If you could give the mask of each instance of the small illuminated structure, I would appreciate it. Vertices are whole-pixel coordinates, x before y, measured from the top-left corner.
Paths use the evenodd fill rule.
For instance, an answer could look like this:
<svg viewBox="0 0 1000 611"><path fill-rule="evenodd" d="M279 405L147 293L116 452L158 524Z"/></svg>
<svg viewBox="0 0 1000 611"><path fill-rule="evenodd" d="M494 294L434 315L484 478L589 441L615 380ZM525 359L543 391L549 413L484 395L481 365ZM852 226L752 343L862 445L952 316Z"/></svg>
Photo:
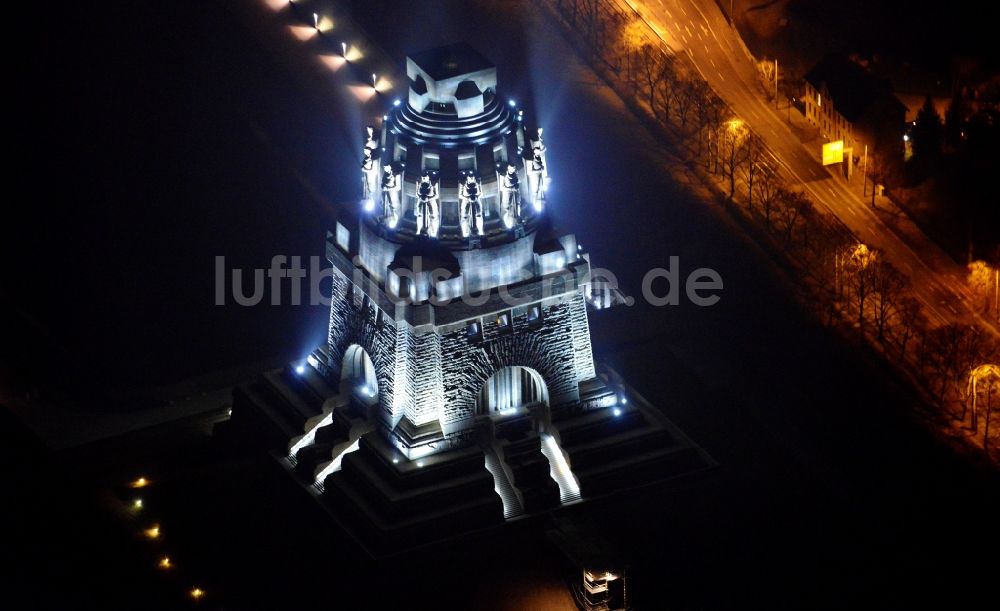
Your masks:
<svg viewBox="0 0 1000 611"><path fill-rule="evenodd" d="M360 149L360 200L343 212L328 236L326 255L333 268L329 333L326 344L312 353L305 368L271 372L235 392L233 426L280 448L286 466L367 544L376 549L405 546L702 468L711 462L653 408L624 400L624 382L612 372L594 366L587 310L622 303L618 289L591 279L590 257L571 234L555 229L546 200L550 166L542 128L531 127L523 109L501 95L495 65L465 43L430 50L407 57L408 95L367 128ZM561 202L571 219L573 202Z"/></svg>
<svg viewBox="0 0 1000 611"><path fill-rule="evenodd" d="M136 498L133 502L132 506L134 510L139 510L143 508L143 502L141 498Z"/></svg>
<svg viewBox="0 0 1000 611"><path fill-rule="evenodd" d="M142 488L146 487L150 483L148 479L144 477L140 477L133 481L129 483L129 487L136 489Z"/></svg>
<svg viewBox="0 0 1000 611"><path fill-rule="evenodd" d="M578 608L584 611L622 611L629 609L626 582L626 569L618 551L600 536L600 530L585 522L581 524L568 519L556 519L546 534L565 559L564 570L569 587Z"/></svg>
<svg viewBox="0 0 1000 611"><path fill-rule="evenodd" d="M150 539L155 539L159 538L161 534L160 527L158 524L154 524L154 525L144 531L145 536Z"/></svg>
<svg viewBox="0 0 1000 611"><path fill-rule="evenodd" d="M196 601L201 599L206 595L205 591L200 588L194 586L189 592L189 596Z"/></svg>
<svg viewBox="0 0 1000 611"><path fill-rule="evenodd" d="M158 562L157 565L159 569L166 570L172 568L173 566L171 559L167 556L162 556Z"/></svg>

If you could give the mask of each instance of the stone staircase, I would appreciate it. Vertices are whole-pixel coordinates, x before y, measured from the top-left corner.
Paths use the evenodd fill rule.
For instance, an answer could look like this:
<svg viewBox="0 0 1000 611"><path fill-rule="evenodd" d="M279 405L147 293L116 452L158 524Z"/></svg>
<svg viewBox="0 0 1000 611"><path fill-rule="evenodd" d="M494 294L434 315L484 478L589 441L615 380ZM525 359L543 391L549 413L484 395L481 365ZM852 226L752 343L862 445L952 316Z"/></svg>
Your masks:
<svg viewBox="0 0 1000 611"><path fill-rule="evenodd" d="M565 453L579 484L581 494L585 497L601 495L671 477L710 466L712 461L654 408L648 405L638 406L635 401L575 414L565 414L553 417L552 425L558 431L562 449Z"/></svg>
<svg viewBox="0 0 1000 611"><path fill-rule="evenodd" d="M540 437L541 441L541 451L548 461L550 466L550 475L558 486L560 494L560 502L564 505L581 500L581 494L579 482L570 468L569 462L566 457L556 438L551 433L542 433Z"/></svg>
<svg viewBox="0 0 1000 611"><path fill-rule="evenodd" d="M376 431L361 436L357 451L343 455L341 468L326 476L321 497L329 509L372 551L377 553L388 548L400 549L502 522L505 514L504 501L495 489L495 478L486 467L486 454L477 446L443 452L426 458L412 461L400 456Z"/></svg>
<svg viewBox="0 0 1000 611"><path fill-rule="evenodd" d="M513 485L520 491L525 511L529 513L546 510L559 504L559 489L555 481L551 478L549 462L541 450L541 440L537 434L533 432L521 439L513 442L501 440L500 445L503 449L504 461L511 473Z"/></svg>
<svg viewBox="0 0 1000 611"><path fill-rule="evenodd" d="M278 459L372 555L405 549L590 498L696 471L715 464L657 410L629 392L621 381L608 373L580 385L580 402L550 410L545 404L527 404L517 415L483 419L478 444L433 454L420 459L406 459L375 427L372 407L377 398L359 395L352 388L339 395L320 358L315 365L302 363L267 372L234 390L233 417L220 427L240 448L255 445L279 449ZM246 444L247 434L255 443Z"/></svg>
<svg viewBox="0 0 1000 611"><path fill-rule="evenodd" d="M262 373L252 382L235 387L233 393L233 417L227 424L227 429L237 429L243 436L248 435L264 441L271 447L286 446L289 439L299 436L308 426L310 422L324 414L324 404L337 393L312 366L290 364L282 368Z"/></svg>
<svg viewBox="0 0 1000 611"><path fill-rule="evenodd" d="M485 450L485 464L487 469L492 475L494 479L494 489L503 502L505 519L510 519L524 514L524 506L520 491L515 488L512 482L512 477L494 447L489 447Z"/></svg>

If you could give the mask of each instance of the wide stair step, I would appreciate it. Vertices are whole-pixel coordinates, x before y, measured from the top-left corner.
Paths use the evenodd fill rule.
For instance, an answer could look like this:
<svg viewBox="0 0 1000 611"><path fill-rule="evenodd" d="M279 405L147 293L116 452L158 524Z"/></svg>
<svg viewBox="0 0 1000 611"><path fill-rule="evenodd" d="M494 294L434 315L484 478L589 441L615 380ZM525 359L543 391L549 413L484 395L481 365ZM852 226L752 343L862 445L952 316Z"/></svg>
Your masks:
<svg viewBox="0 0 1000 611"><path fill-rule="evenodd" d="M359 441L358 450L345 456L340 470L327 475L323 484L323 498L330 510L349 522L363 540L374 546L390 544L395 547L417 544L422 541L441 537L457 531L481 527L503 521L504 507L502 497L496 493L494 476L485 468L484 452L477 447L447 452L419 461L409 461L399 455L375 432L364 435Z"/></svg>
<svg viewBox="0 0 1000 611"><path fill-rule="evenodd" d="M541 440L536 432L532 431L523 438L513 442L501 441L500 446L503 452L504 461L512 477L512 483L520 493L525 511L530 512L545 510L558 505L560 500L560 489L550 475L551 469L549 461L541 450Z"/></svg>
<svg viewBox="0 0 1000 611"><path fill-rule="evenodd" d="M261 381L257 381L235 387L233 394L233 422L255 435L262 436L270 445L277 445L286 441L302 430L305 421L297 414L289 413L283 406L261 390Z"/></svg>
<svg viewBox="0 0 1000 611"><path fill-rule="evenodd" d="M550 465L550 475L560 488L560 502L564 505L581 499L579 483L570 468L568 461L554 436L547 433L541 433L541 450L548 460Z"/></svg>
<svg viewBox="0 0 1000 611"><path fill-rule="evenodd" d="M285 373L280 370L262 373L264 384L262 388L276 400L284 403L286 407L298 414L304 421L321 413L321 406L302 396L300 388L293 387L286 378Z"/></svg>
<svg viewBox="0 0 1000 611"><path fill-rule="evenodd" d="M563 449L571 464L583 495L590 497L668 478L707 466L701 453L681 437L676 437L655 418L636 406L617 406L618 416L613 408L603 408L561 419L555 422Z"/></svg>
<svg viewBox="0 0 1000 611"><path fill-rule="evenodd" d="M336 387L327 382L320 373L311 367L306 367L305 371L301 374L290 373L296 377L295 384L304 398L312 404L321 407L327 399L338 394Z"/></svg>
<svg viewBox="0 0 1000 611"><path fill-rule="evenodd" d="M503 502L505 520L524 514L523 502L518 492L514 487L504 467L503 462L493 447L485 448L485 464L487 469L492 475L494 479L494 489Z"/></svg>

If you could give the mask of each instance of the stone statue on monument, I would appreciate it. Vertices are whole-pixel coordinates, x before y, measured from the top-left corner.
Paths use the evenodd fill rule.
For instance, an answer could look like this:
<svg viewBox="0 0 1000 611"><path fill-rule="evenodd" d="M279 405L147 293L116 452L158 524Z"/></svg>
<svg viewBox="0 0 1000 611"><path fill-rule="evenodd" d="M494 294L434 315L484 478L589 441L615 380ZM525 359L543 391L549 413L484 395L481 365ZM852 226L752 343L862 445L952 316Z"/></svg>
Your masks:
<svg viewBox="0 0 1000 611"><path fill-rule="evenodd" d="M426 235L437 238L440 220L439 184L433 181L430 175L426 170L421 176L416 186L417 202L415 213L416 219L417 235Z"/></svg>
<svg viewBox="0 0 1000 611"><path fill-rule="evenodd" d="M532 200L536 210L541 211L544 195L545 167L544 158L544 150L539 147L534 147L531 160L527 163L527 173L532 196Z"/></svg>
<svg viewBox="0 0 1000 611"><path fill-rule="evenodd" d="M461 187L461 227L463 237L467 237L471 234L483 235L483 211L480 199L482 191L478 178L472 173L467 175L465 183Z"/></svg>
<svg viewBox="0 0 1000 611"><path fill-rule="evenodd" d="M383 212L386 224L393 229L397 226L400 217L401 209L401 193L402 181L399 175L395 173L391 164L387 164L383 166L383 175L381 184Z"/></svg>
<svg viewBox="0 0 1000 611"><path fill-rule="evenodd" d="M362 162L361 161L362 173L363 197L366 200L373 200L377 191L378 165L375 159L373 150L366 147L364 150Z"/></svg>
<svg viewBox="0 0 1000 611"><path fill-rule="evenodd" d="M543 128L538 128L537 133L537 139L531 140L532 156L526 165L532 197L532 201L536 211L541 211L543 207L548 178L548 172L545 154L547 150L542 139Z"/></svg>
<svg viewBox="0 0 1000 611"><path fill-rule="evenodd" d="M500 176L498 181L501 198L501 214L505 227L509 229L515 225L520 218L520 185L516 167L508 163L504 174Z"/></svg>
<svg viewBox="0 0 1000 611"><path fill-rule="evenodd" d="M370 125L366 127L366 140L364 146L365 149L371 150L374 157L374 151L378 148L378 144L374 136L375 132L374 127Z"/></svg>

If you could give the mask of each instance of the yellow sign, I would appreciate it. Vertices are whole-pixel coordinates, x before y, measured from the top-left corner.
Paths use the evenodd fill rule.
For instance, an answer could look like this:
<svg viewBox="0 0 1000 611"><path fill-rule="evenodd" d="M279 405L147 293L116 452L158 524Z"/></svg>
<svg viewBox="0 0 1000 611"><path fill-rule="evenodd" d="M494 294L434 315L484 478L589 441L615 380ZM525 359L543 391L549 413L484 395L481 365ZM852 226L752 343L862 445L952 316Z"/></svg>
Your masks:
<svg viewBox="0 0 1000 611"><path fill-rule="evenodd" d="M839 140L823 144L822 151L822 162L824 166L843 162L844 156L844 145L843 140Z"/></svg>

